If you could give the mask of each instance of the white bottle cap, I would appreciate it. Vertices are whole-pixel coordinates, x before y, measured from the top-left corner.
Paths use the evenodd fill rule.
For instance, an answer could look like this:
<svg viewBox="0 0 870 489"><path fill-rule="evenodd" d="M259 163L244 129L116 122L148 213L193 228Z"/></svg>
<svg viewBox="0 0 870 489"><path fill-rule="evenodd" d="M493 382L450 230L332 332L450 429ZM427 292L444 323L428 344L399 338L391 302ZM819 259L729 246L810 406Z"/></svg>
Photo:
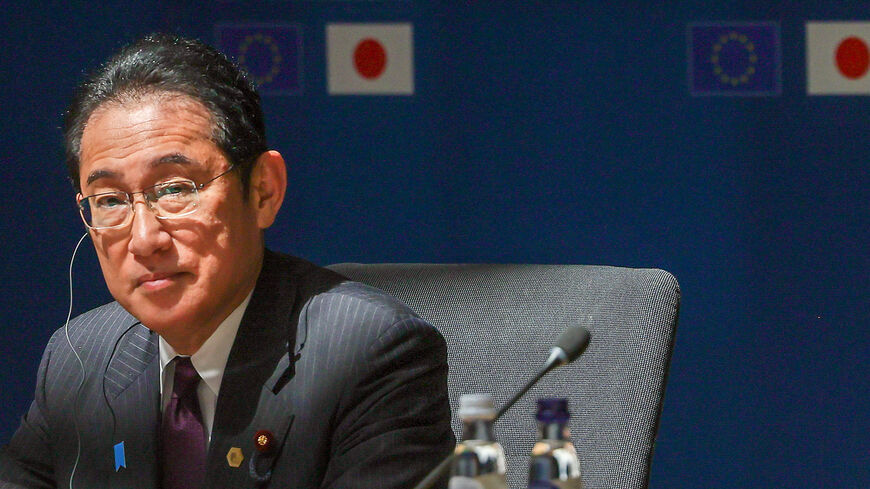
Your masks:
<svg viewBox="0 0 870 489"><path fill-rule="evenodd" d="M494 419L496 414L491 394L465 394L460 397L460 405L458 415L461 420L489 419Z"/></svg>

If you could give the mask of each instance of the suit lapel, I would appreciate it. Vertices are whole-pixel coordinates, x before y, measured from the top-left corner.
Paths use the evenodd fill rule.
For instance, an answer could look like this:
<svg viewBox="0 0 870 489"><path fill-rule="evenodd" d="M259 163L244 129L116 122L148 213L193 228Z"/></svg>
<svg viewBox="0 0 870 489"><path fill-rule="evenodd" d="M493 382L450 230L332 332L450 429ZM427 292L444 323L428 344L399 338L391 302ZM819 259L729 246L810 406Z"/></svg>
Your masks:
<svg viewBox="0 0 870 489"><path fill-rule="evenodd" d="M287 343L295 345L297 311L294 315L297 293L293 266L278 256L266 251L263 268L242 320L225 369L217 404L208 458L206 488L254 486L254 481L249 475L249 463L254 451L254 433L265 429L275 436L274 453L280 452L285 437L292 423L293 413L288 410L290 390L283 388L293 375L293 365L288 354ZM228 453L233 448L240 449L245 459L239 467L232 467L227 458Z"/></svg>
<svg viewBox="0 0 870 489"><path fill-rule="evenodd" d="M125 466L113 471L110 487L158 487L158 467L156 457L159 416L159 371L157 335L140 324L135 324L119 338L115 352L109 361L103 381L104 394L112 413L114 426L110 449L123 442Z"/></svg>

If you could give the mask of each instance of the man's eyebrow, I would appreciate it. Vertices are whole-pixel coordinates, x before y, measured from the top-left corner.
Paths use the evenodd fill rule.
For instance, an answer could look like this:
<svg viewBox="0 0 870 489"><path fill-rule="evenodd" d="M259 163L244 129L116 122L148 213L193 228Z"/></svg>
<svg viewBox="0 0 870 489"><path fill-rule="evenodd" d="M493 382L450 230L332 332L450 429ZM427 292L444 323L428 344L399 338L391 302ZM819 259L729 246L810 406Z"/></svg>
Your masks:
<svg viewBox="0 0 870 489"><path fill-rule="evenodd" d="M194 160L180 153L174 153L154 159L148 164L153 168L166 164L174 164L189 165L194 163ZM86 183L88 185L101 178L118 178L119 174L111 170L101 169L92 171L88 176Z"/></svg>
<svg viewBox="0 0 870 489"><path fill-rule="evenodd" d="M89 174L87 180L86 184L89 185L93 182L101 178L115 178L119 175L117 173L110 170L100 169L94 171Z"/></svg>
<svg viewBox="0 0 870 489"><path fill-rule="evenodd" d="M186 156L180 153L174 153L172 154L166 155L151 161L150 165L152 168L157 167L164 164L174 164L189 165L195 162Z"/></svg>

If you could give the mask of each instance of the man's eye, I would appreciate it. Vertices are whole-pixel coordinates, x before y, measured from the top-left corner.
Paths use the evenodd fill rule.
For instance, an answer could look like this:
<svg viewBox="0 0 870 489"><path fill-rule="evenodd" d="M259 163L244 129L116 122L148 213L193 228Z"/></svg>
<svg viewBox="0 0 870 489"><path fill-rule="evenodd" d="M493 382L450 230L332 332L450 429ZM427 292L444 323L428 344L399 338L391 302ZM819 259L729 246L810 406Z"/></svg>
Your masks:
<svg viewBox="0 0 870 489"><path fill-rule="evenodd" d="M182 182L176 183L169 183L157 189L156 195L158 199L159 198L165 196L170 196L188 193L191 191L191 187L188 183Z"/></svg>
<svg viewBox="0 0 870 489"><path fill-rule="evenodd" d="M106 196L98 196L93 199L96 207L105 209L109 209L120 206L125 205L125 201L117 196L113 195L108 195Z"/></svg>

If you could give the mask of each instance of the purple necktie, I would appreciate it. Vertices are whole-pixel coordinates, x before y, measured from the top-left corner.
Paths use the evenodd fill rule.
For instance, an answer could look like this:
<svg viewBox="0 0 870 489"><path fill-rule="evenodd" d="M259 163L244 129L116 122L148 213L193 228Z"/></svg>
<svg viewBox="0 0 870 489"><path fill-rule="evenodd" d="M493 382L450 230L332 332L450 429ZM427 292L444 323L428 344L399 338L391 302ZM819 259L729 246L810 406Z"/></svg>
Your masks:
<svg viewBox="0 0 870 489"><path fill-rule="evenodd" d="M161 444L163 471L163 482L162 489L197 489L203 486L205 475L206 437L196 389L200 378L189 357L176 357L173 387L171 398L164 411L161 429Z"/></svg>

